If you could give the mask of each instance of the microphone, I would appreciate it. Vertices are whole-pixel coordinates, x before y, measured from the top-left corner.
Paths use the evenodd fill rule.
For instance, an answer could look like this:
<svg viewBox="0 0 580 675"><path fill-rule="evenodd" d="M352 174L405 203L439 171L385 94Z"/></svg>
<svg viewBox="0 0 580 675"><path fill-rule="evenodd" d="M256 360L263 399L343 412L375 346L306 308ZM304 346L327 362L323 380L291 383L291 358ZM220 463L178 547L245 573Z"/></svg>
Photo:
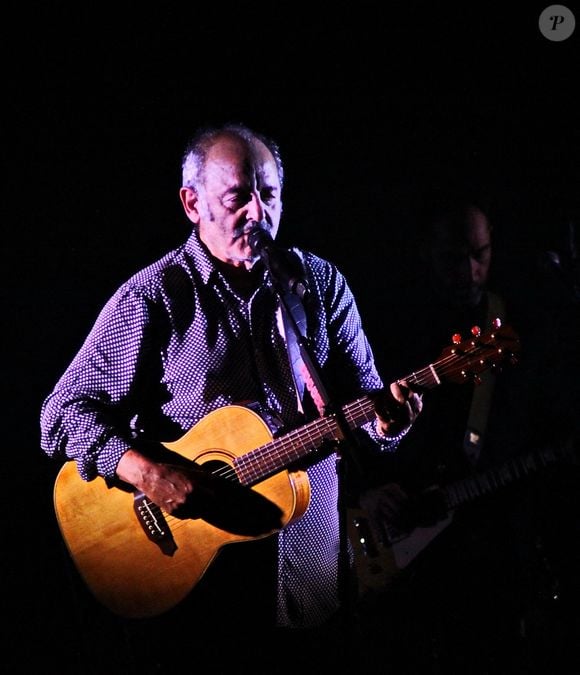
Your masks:
<svg viewBox="0 0 580 675"><path fill-rule="evenodd" d="M302 300L308 292L308 286L304 276L302 265L299 257L293 252L277 246L269 232L261 226L249 232L248 242L253 254L259 257L269 272L274 283L284 291L288 291L296 295Z"/></svg>

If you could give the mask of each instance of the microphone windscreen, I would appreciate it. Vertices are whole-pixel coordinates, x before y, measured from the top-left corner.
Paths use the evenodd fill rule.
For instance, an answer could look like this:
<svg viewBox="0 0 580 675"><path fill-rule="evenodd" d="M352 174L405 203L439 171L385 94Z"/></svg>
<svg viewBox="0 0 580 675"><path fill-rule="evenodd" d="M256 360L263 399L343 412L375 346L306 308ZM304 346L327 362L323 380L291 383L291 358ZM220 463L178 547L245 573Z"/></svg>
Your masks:
<svg viewBox="0 0 580 675"><path fill-rule="evenodd" d="M269 232L262 228L253 229L248 236L248 243L254 255L259 255L264 248L273 244L273 239Z"/></svg>

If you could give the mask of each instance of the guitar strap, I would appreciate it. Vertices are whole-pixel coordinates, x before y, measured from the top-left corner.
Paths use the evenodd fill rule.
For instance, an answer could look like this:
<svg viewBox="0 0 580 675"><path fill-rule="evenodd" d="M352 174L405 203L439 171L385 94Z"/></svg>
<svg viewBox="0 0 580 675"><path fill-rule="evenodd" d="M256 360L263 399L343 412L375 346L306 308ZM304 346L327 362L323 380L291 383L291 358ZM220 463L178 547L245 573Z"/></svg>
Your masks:
<svg viewBox="0 0 580 675"><path fill-rule="evenodd" d="M485 437L485 431L491 403L495 381L495 375L488 370L481 374L481 382L474 389L463 445L465 454L473 466L477 463L482 449ZM490 325L495 318L499 318L503 322L505 318L505 306L501 297L487 290L488 307L487 312L487 324Z"/></svg>
<svg viewBox="0 0 580 675"><path fill-rule="evenodd" d="M286 292L282 298L282 316L287 348L295 386L300 406L304 409L305 397L305 389L309 393L313 403L319 415L323 417L328 400L328 396L305 347L308 340L306 311L302 300L294 293Z"/></svg>
<svg viewBox="0 0 580 675"><path fill-rule="evenodd" d="M287 349L297 392L304 412L308 415L304 404L312 403L320 418L328 413L332 406L328 394L315 366L309 350L309 339L307 329L307 313L302 299L293 293L286 291L280 295ZM350 612L348 608L352 600L352 584L350 574L352 559L352 546L348 533L346 502L342 475L344 468L337 469L338 481L339 545L337 561L338 569L338 579L339 619L347 622L345 629L349 631ZM355 454L351 453L354 468L361 470ZM343 428L345 438L349 438L348 430ZM337 467L343 467L344 462L337 462Z"/></svg>

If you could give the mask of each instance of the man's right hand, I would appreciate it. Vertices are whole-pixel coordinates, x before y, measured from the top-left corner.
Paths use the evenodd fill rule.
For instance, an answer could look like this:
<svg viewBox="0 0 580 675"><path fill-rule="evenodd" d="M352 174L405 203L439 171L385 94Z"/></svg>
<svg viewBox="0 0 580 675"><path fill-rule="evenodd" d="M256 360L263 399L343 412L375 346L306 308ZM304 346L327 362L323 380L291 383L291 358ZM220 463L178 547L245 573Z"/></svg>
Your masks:
<svg viewBox="0 0 580 675"><path fill-rule="evenodd" d="M224 530L256 536L282 528L284 514L277 504L250 487L211 472L191 461L183 464L154 461L136 450L128 450L117 465L117 474L120 479L132 485L154 503L168 513L178 518L201 518Z"/></svg>
<svg viewBox="0 0 580 675"><path fill-rule="evenodd" d="M120 479L132 485L165 511L170 514L185 506L196 488L193 469L164 463L155 462L136 450L129 449L121 458L117 466L117 474Z"/></svg>

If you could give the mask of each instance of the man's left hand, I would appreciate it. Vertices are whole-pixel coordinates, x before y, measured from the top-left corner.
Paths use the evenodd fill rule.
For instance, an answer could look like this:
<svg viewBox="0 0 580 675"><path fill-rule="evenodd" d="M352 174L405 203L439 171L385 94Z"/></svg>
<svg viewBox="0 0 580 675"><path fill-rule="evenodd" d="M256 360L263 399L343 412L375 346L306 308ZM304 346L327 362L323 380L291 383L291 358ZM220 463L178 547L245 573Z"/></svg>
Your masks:
<svg viewBox="0 0 580 675"><path fill-rule="evenodd" d="M385 389L374 396L375 408L377 416L377 430L380 435L392 438L398 436L412 425L422 409L422 394L413 391L405 381L397 381L390 384L389 389Z"/></svg>

